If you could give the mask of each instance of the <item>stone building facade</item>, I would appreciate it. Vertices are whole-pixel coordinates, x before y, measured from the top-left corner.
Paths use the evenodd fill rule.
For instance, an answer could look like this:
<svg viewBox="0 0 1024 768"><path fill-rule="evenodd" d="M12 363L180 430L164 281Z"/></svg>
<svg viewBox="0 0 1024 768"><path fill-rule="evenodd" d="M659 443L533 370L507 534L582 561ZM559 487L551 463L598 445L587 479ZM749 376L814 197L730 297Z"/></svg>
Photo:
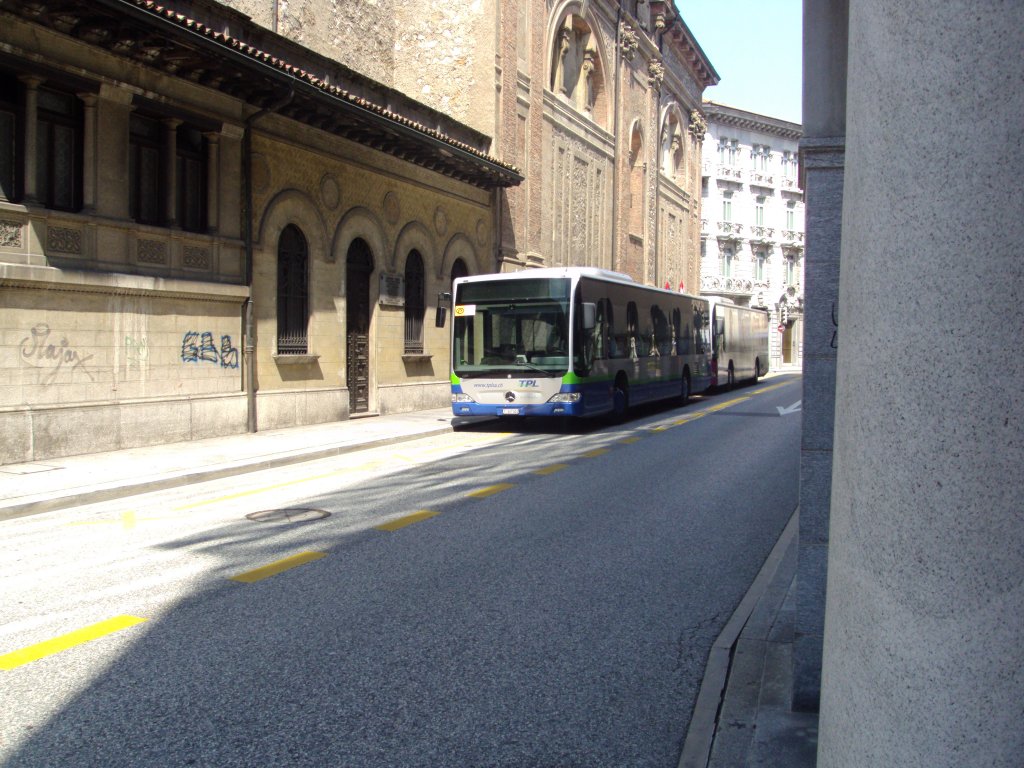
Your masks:
<svg viewBox="0 0 1024 768"><path fill-rule="evenodd" d="M156 4L145 0L56 1L0 3L0 464L335 420L357 415L435 406L446 402L448 331L434 326L434 309L455 274L490 271L494 266L495 216L500 190L522 180L516 168L490 155L491 137L304 46L264 17L270 2L239 9L204 0Z"/></svg>
<svg viewBox="0 0 1024 768"><path fill-rule="evenodd" d="M320 0L291 0L286 4L238 0L230 3L306 45L494 138L491 152L523 171L524 183L506 189L498 199L495 271L541 266L584 265L620 270L643 282L699 291L699 203L701 147L706 127L701 112L702 92L719 79L673 3L644 0L483 0L439 5L431 0L365 3L360 0L334 1L331 14L320 13Z"/></svg>
<svg viewBox="0 0 1024 768"><path fill-rule="evenodd" d="M56 0L46 3L0 2L0 326L0 462L7 463L444 405L448 397L448 330L432 322L454 276L539 266L588 265L620 270L645 283L699 291L701 93L719 79L672 2L589 0L482 0L438 5L431 0L289 0Z"/></svg>
<svg viewBox="0 0 1024 768"><path fill-rule="evenodd" d="M506 191L498 258L503 271L532 266L584 265L617 270L647 284L699 290L699 191L701 147L706 126L700 112L702 91L719 79L672 2L502 2L499 26L497 127L502 156L523 170L525 183Z"/></svg>
<svg viewBox="0 0 1024 768"><path fill-rule="evenodd" d="M703 149L701 243L701 293L721 297L740 305L766 308L771 313L771 328L783 330L770 334L772 370L801 367L803 352L804 280L804 202L799 173L799 143L802 131L801 125L711 102L703 103L708 127Z"/></svg>

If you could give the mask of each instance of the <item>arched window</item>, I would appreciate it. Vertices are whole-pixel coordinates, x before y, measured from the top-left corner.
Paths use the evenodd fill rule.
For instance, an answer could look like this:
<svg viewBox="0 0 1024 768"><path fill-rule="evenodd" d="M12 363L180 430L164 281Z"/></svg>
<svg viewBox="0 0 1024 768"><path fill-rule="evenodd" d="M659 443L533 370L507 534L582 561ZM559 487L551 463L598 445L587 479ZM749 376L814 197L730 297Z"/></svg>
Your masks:
<svg viewBox="0 0 1024 768"><path fill-rule="evenodd" d="M584 18L574 14L567 14L556 32L553 46L550 87L552 91L580 111L587 114L597 123L602 123L605 103L603 70L596 45L596 36Z"/></svg>
<svg viewBox="0 0 1024 768"><path fill-rule="evenodd" d="M309 310L308 295L308 247L305 237L296 226L289 224L281 233L278 245L277 293L277 354L308 354L307 330Z"/></svg>
<svg viewBox="0 0 1024 768"><path fill-rule="evenodd" d="M450 276L450 282L454 282L455 279L461 277L465 277L469 275L468 269L465 263L462 259L456 259L452 266Z"/></svg>
<svg viewBox="0 0 1024 768"><path fill-rule="evenodd" d="M405 337L404 350L406 354L420 354L424 352L423 337L423 322L425 310L425 286L423 261L418 251L413 250L408 254L405 270Z"/></svg>
<svg viewBox="0 0 1024 768"><path fill-rule="evenodd" d="M673 180L678 178L682 163L684 150L680 122L675 112L670 112L666 118L661 137L661 168L664 175Z"/></svg>

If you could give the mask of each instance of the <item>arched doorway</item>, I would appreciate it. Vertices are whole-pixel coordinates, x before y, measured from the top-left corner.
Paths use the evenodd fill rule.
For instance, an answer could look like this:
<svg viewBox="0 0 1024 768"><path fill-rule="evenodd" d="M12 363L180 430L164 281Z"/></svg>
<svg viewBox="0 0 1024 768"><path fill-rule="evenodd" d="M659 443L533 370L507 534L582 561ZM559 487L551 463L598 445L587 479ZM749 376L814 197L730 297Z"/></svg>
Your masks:
<svg viewBox="0 0 1024 768"><path fill-rule="evenodd" d="M370 277L373 270L373 258L369 246L364 240L357 238L348 248L346 274L346 318L347 360L346 365L350 414L369 412L369 381L370 359L369 329L370 323Z"/></svg>

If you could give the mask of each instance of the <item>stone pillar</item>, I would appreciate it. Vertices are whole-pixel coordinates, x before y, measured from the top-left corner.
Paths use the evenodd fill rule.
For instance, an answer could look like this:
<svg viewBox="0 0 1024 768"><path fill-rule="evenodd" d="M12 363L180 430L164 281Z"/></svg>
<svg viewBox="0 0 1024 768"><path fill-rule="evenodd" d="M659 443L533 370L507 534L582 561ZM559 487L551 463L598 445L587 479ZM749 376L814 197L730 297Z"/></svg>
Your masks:
<svg viewBox="0 0 1024 768"><path fill-rule="evenodd" d="M844 171L847 0L807 1L804 7L804 86L803 105L804 137L800 145L805 206L805 331L803 365L803 415L801 453L800 522L797 574L797 610L794 630L792 707L800 711L817 711L819 702L832 465L836 347L837 337L832 319L837 309ZM780 338L780 362L784 355Z"/></svg>
<svg viewBox="0 0 1024 768"><path fill-rule="evenodd" d="M102 216L126 220L130 217L129 168L130 121L133 95L129 88L103 84L100 88L95 114L95 128L97 139L95 143L95 159L92 165L95 181L93 185L95 211Z"/></svg>
<svg viewBox="0 0 1024 768"><path fill-rule="evenodd" d="M178 225L177 210L178 197L177 190L178 186L177 171L177 128L183 121L169 117L163 121L165 129L165 177L167 186L166 209L165 215L166 227L174 228Z"/></svg>
<svg viewBox="0 0 1024 768"><path fill-rule="evenodd" d="M97 105L99 98L96 93L79 93L79 98L83 103L83 172L82 176L83 212L88 213L94 212L96 208L96 177L97 155Z"/></svg>
<svg viewBox="0 0 1024 768"><path fill-rule="evenodd" d="M846 163L844 194L833 480L818 763L821 768L860 768L864 766L1019 768L1024 754L1024 512L1024 318L1020 290L1024 282L1021 117L1024 113L1024 3L861 0L850 4Z"/></svg>
<svg viewBox="0 0 1024 768"><path fill-rule="evenodd" d="M24 124L25 128L24 143L24 165L23 169L24 193L24 201L30 204L38 201L38 89L44 80L28 76L20 78L25 87L25 107Z"/></svg>
<svg viewBox="0 0 1024 768"><path fill-rule="evenodd" d="M219 225L220 197L219 185L220 181L219 143L220 134L216 132L203 133L207 143L207 228L209 233L217 234Z"/></svg>

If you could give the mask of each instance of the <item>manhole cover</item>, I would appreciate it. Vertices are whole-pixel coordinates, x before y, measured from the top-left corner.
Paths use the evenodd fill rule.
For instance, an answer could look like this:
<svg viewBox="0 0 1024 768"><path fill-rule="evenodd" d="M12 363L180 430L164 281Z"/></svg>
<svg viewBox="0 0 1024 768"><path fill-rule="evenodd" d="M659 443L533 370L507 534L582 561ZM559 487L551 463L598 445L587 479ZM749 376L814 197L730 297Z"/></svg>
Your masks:
<svg viewBox="0 0 1024 768"><path fill-rule="evenodd" d="M320 509L300 507L278 509L249 513L246 518L253 521L263 523L295 523L315 521L329 517L331 513Z"/></svg>

